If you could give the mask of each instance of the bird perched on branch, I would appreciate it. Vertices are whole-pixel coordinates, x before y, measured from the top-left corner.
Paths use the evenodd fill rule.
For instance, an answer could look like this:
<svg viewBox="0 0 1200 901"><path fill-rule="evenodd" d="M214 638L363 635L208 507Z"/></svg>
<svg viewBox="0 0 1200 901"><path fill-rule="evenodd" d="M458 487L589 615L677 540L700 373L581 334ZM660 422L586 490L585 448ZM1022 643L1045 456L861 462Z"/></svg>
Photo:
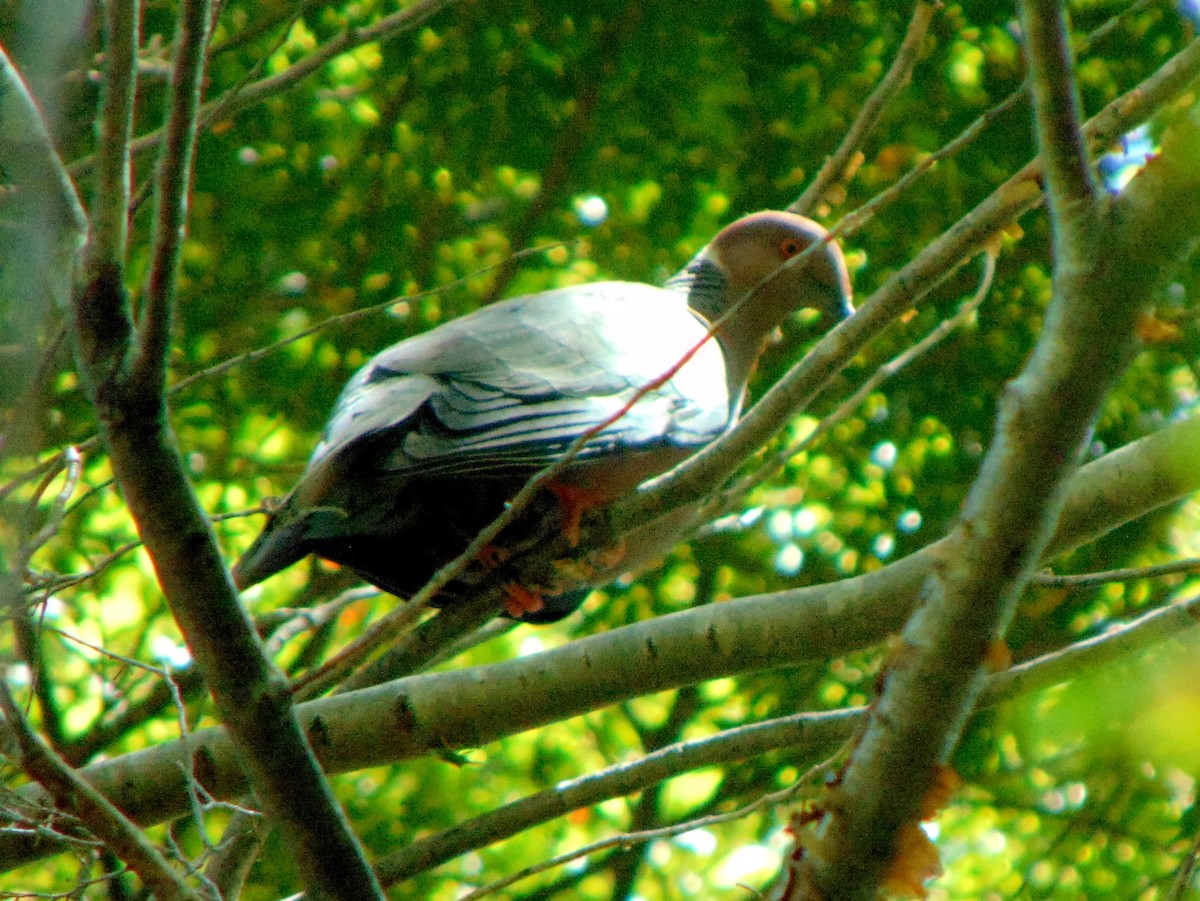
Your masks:
<svg viewBox="0 0 1200 901"><path fill-rule="evenodd" d="M767 338L789 313L804 307L819 310L830 323L851 314L849 276L840 250L819 224L791 213L767 211L745 216L725 228L663 287L612 281L557 289L499 302L389 347L364 365L345 386L298 485L270 514L263 531L234 567L234 582L244 590L312 553L347 567L384 590L407 597L465 549L478 532L494 520L530 477L562 456L583 433L595 432L546 487L557 498L558 528L574 538L582 509L611 502L680 462L724 433L737 420L749 375ZM514 585L505 604L507 615L529 621L552 621L572 611L582 596L545 597ZM791 266L785 264L815 244L814 250Z"/></svg>

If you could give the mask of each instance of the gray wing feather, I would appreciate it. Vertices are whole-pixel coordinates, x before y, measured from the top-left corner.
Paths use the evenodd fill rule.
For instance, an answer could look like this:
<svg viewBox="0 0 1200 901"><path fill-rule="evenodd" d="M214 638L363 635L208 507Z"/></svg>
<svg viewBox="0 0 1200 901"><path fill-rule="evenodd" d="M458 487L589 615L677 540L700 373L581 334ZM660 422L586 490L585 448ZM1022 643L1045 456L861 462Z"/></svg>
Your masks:
<svg viewBox="0 0 1200 901"><path fill-rule="evenodd" d="M396 434L395 450L385 465L398 470L447 471L519 465L546 465L581 434L619 413L643 386L660 377L705 338L706 326L691 313L682 294L637 283L610 282L556 290L495 304L386 349L365 365L345 387L310 465L365 436L393 429ZM728 426L730 406L720 348L711 338L673 377L643 397L587 444L584 457L619 446L643 447L662 443L685 446L706 443Z"/></svg>

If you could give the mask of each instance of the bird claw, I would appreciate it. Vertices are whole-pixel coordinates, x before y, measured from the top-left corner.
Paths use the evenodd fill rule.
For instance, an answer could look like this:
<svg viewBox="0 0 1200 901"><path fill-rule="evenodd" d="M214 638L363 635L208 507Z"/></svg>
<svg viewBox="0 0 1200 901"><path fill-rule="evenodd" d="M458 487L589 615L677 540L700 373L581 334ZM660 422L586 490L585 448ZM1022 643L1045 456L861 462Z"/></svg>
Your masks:
<svg viewBox="0 0 1200 901"><path fill-rule="evenodd" d="M611 568L615 567L623 561L628 551L628 546L626 537L621 535L614 544L599 550L595 555L595 559L603 566L607 568Z"/></svg>
<svg viewBox="0 0 1200 901"><path fill-rule="evenodd" d="M512 555L512 551L495 544L486 544L477 556L476 560L487 569L495 569L508 560Z"/></svg>
<svg viewBox="0 0 1200 901"><path fill-rule="evenodd" d="M562 511L562 532L571 548L578 546L580 538L582 514L587 510L601 505L610 499L610 495L601 490L558 482L551 482L545 487L557 497Z"/></svg>
<svg viewBox="0 0 1200 901"><path fill-rule="evenodd" d="M523 586L513 583L504 586L505 596L504 606L507 614L514 619L518 619L522 616L529 613L536 613L544 608L544 600L540 594Z"/></svg>

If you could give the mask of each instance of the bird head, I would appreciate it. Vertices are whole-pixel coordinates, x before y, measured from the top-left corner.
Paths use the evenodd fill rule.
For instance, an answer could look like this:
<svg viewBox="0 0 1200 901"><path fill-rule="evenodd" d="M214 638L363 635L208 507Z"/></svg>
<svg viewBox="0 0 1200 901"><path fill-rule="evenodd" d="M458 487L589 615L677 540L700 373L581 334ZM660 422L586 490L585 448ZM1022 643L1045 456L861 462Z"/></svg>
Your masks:
<svg viewBox="0 0 1200 901"><path fill-rule="evenodd" d="M775 310L776 325L789 312L803 307L818 310L835 322L852 314L850 281L844 258L838 245L821 225L811 219L786 212L764 211L743 217L723 229L708 246L707 255L724 273L728 283L728 303L737 303L741 293L754 292L744 304ZM789 261L802 255L814 245L820 245L803 259L789 265Z"/></svg>
<svg viewBox="0 0 1200 901"><path fill-rule="evenodd" d="M741 218L722 229L668 285L687 291L691 308L717 327L716 335L726 358L731 387L740 392L767 337L791 312L808 307L820 312L824 321L831 324L846 318L853 312L849 274L840 248L821 225L810 219L783 211L762 211Z"/></svg>

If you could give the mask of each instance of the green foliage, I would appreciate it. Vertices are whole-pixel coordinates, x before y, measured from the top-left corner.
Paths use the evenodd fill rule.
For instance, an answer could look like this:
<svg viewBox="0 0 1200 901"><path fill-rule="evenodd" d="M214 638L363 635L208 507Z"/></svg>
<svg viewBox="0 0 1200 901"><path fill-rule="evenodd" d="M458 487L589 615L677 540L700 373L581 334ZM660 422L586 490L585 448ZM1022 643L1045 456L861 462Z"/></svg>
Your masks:
<svg viewBox="0 0 1200 901"><path fill-rule="evenodd" d="M316 330L262 357L193 381L171 397L171 421L197 492L231 557L250 543L261 503L292 486L345 379L376 350L503 296L606 278L662 282L735 215L790 203L836 146L903 39L907 10L882 2L484 3L466 0L386 42L354 48L248 110L217 113L200 138L170 364L172 384L348 312L393 301L384 312ZM457 667L503 660L678 609L871 572L944 536L988 447L998 398L1036 341L1051 288L1046 216L1034 211L1005 236L994 287L973 321L884 384L850 417L800 452L721 520L649 572L594 593L579 614L552 628L521 627L441 665ZM1195 833L1197 752L1180 725L1196 723L1195 648L1175 648L978 715L954 760L968 785L936 823L948 875L933 888L936 898L1162 897ZM46 353L21 402L4 413L0 468L0 546L5 560L45 523L62 479L26 475L65 444L84 446L82 473L55 536L30 561L28 597L64 752L77 764L175 738L181 727L169 697L153 716L94 748L85 739L162 685L161 666L178 664L179 638L100 447L57 317L30 325L7 295L0 326ZM372 858L554 784L674 742L792 712L868 703L886 650L875 646L830 661L703 684L684 705L684 692L655 695L468 752L464 763L432 758L340 776L333 783ZM867 201L1021 85L1024 64L1007 4L951 3L935 18L910 86L891 105L848 182L830 191L815 213L828 224ZM787 749L683 775L662 790L604 802L457 859L394 890L392 897L442 899L613 833L730 811L801 777L819 758ZM738 897L776 872L785 814L777 808L706 829L701 840L659 839L645 849L614 849L519 884L513 897L629 898ZM1027 103L1018 104L843 241L862 299L1034 155ZM327 42L395 10L376 0L307 6L262 0L227 0L218 19L206 97L282 72ZM1158 311L1179 333L1141 355L1107 405L1095 437L1095 455L1147 433L1196 404L1200 337L1194 301L1200 274L1194 262ZM1196 580L1183 575L1075 590L1032 587L1007 638L1016 659L1032 658L1179 597ZM1171 4L1153 4L1126 17L1079 60L1080 95L1089 114L1147 77L1191 37ZM1102 570L1200 555L1200 506L1191 504L1129 525L1057 562L1064 571ZM804 436L860 382L935 326L976 290L979 269L968 265L948 277L913 314L866 348L783 440ZM349 605L331 622L284 643L277 658L295 674L325 657L395 605L383 596ZM349 582L318 563L304 563L245 595L255 615L326 602ZM78 864L62 856L0 877L0 891L63 891L79 877ZM759 396L813 341L814 330L791 322L762 361L752 393ZM273 838L251 878L247 900L297 891L296 876ZM173 35L174 3L149 3L144 16L146 57L160 64ZM137 294L148 266L150 201L133 216L128 289ZM90 118L65 115L54 124L68 163L94 151ZM139 84L138 133L162 121L165 82L147 74ZM0 42L31 66L35 43L17 40L20 19L0 17ZM1111 3L1075 3L1080 35L1119 10ZM216 724L205 694L185 694L189 729ZM591 228L580 221L579 202L602 197L608 218ZM93 109L94 84L66 76L78 104ZM192 822L178 826L180 844L195 855L203 846ZM136 186L151 176L149 156L137 158ZM226 814L215 813L205 829L217 841ZM90 66L98 47L90 36L79 51ZM548 245L510 266L512 252ZM5 638L9 661L27 654Z"/></svg>

